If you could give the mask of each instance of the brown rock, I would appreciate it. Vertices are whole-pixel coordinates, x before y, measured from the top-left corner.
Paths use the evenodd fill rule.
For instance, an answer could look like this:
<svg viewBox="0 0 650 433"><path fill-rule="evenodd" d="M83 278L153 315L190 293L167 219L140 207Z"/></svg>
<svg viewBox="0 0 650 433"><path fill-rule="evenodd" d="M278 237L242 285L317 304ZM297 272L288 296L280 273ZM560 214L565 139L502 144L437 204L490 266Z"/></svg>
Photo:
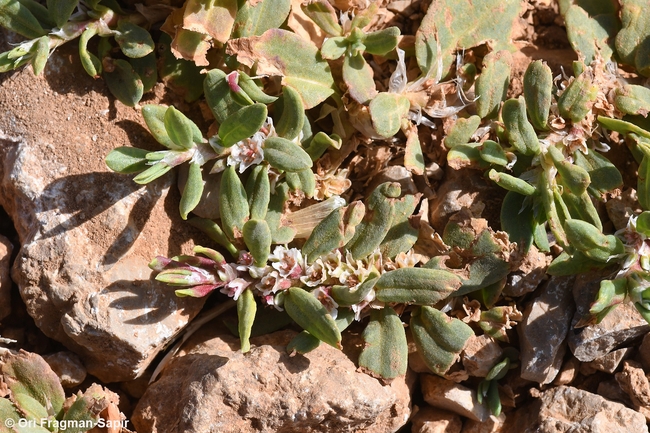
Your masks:
<svg viewBox="0 0 650 433"><path fill-rule="evenodd" d="M151 385L139 402L131 419L138 431L173 433L178 432L287 432L330 432L349 431L373 433L394 432L406 423L410 414L410 392L404 377L397 378L388 386L365 374L355 371L355 365L344 353L324 344L308 354L290 357L286 352L286 344L297 334L292 331L283 331L251 339L253 347L249 353L243 354L237 350L240 341L230 335L219 335L215 329L206 327L191 337L186 346L164 370L159 380Z"/></svg>
<svg viewBox="0 0 650 433"><path fill-rule="evenodd" d="M461 431L461 433L497 433L501 432L506 419L506 414L502 413L497 417L491 415L486 421L482 422L475 421L470 419L465 422Z"/></svg>
<svg viewBox="0 0 650 433"><path fill-rule="evenodd" d="M418 410L411 420L412 424L411 433L460 433L463 426L462 420L460 416L452 412L427 406L424 406Z"/></svg>
<svg viewBox="0 0 650 433"><path fill-rule="evenodd" d="M638 349L639 356L642 364L645 371L650 372L650 333L646 333Z"/></svg>
<svg viewBox="0 0 650 433"><path fill-rule="evenodd" d="M513 415L509 415L502 431L509 433L520 433L524 432L547 433L584 432L595 433L647 433L648 429L643 415L618 403L609 401L598 395L571 387L558 386L541 393L538 400L517 410Z"/></svg>
<svg viewBox="0 0 650 433"><path fill-rule="evenodd" d="M632 361L625 361L623 364L623 368L622 372L616 373L615 377L622 390L626 392L635 407L650 407L650 383L639 363Z"/></svg>
<svg viewBox="0 0 650 433"><path fill-rule="evenodd" d="M574 306L571 293L574 277L552 277L541 289L540 295L528 304L524 312L522 321L517 328L520 339L521 378L544 384L551 383L560 370L566 349L565 341L574 310Z"/></svg>
<svg viewBox="0 0 650 433"><path fill-rule="evenodd" d="M577 376L579 371L580 366L580 362L574 357L570 357L563 365L559 373L556 377L553 382L554 385L567 385L573 382Z"/></svg>
<svg viewBox="0 0 650 433"><path fill-rule="evenodd" d="M538 251L535 245L531 245L530 249L523 259L517 270L508 275L507 283L503 290L503 295L511 297L519 297L535 290L546 277L546 270L551 261L551 257L542 252Z"/></svg>
<svg viewBox="0 0 650 433"><path fill-rule="evenodd" d="M588 365L592 367L596 370L602 371L608 373L612 373L617 370L620 364L623 360L628 358L632 353L635 349L631 348L624 348L613 351L588 363Z"/></svg>
<svg viewBox="0 0 650 433"><path fill-rule="evenodd" d="M617 401L622 403L629 407L633 405L628 395L621 388L619 384L616 379L612 379L599 382L597 390L597 394L602 396L609 400Z"/></svg>
<svg viewBox="0 0 650 433"><path fill-rule="evenodd" d="M11 291L12 281L10 275L11 257L13 249L13 246L9 240L0 234L0 321L11 313Z"/></svg>
<svg viewBox="0 0 650 433"><path fill-rule="evenodd" d="M575 357L583 362L589 362L601 357L615 349L622 346L628 346L631 341L642 336L650 331L650 326L642 317L631 303L623 303L612 310L600 323L573 330L568 336L568 344ZM576 304L576 313L572 322L573 327L588 311L596 296L601 280L612 272L609 268L602 271L588 274L582 274L577 277L573 293Z"/></svg>
<svg viewBox="0 0 650 433"><path fill-rule="evenodd" d="M108 96L103 81L90 78L81 67L77 48L72 44L55 50L42 77L34 77L28 67L0 83L0 188L3 192L0 203L14 221L22 246L13 269L13 278L37 326L48 336L64 344L82 358L89 372L106 382L132 379L141 373L166 343L195 316L204 300L176 297L172 288L151 279L147 264L157 255L169 256L189 252L193 244L187 241L196 231L189 232L178 215L178 196L172 175L167 175L145 187L135 184L129 176L112 173L105 165L104 158L113 148L132 144L153 149L160 148L147 131L139 111L124 106Z"/></svg>
<svg viewBox="0 0 650 433"><path fill-rule="evenodd" d="M48 355L44 355L43 358L57 375L61 381L61 385L65 388L71 388L79 385L85 380L87 373L85 368L76 354L68 351L63 351Z"/></svg>
<svg viewBox="0 0 650 433"><path fill-rule="evenodd" d="M429 220L431 225L438 233L442 233L450 217L463 208L469 208L474 216L479 216L484 209L500 209L500 201L505 191L487 182L477 170L455 170L447 167L445 179L436 192L438 196L430 202L430 210ZM498 215L482 215L490 221L498 220ZM491 207L492 203L496 206Z"/></svg>
<svg viewBox="0 0 650 433"><path fill-rule="evenodd" d="M463 365L470 376L483 377L487 376L490 370L496 363L500 361L503 351L498 343L492 338L485 334L478 336L474 336L469 339L465 347L461 356Z"/></svg>
<svg viewBox="0 0 650 433"><path fill-rule="evenodd" d="M434 407L448 410L477 421L484 421L488 419L490 415L489 410L483 405L478 403L476 391L467 387L434 375L426 374L421 374L420 378L423 396L425 401Z"/></svg>

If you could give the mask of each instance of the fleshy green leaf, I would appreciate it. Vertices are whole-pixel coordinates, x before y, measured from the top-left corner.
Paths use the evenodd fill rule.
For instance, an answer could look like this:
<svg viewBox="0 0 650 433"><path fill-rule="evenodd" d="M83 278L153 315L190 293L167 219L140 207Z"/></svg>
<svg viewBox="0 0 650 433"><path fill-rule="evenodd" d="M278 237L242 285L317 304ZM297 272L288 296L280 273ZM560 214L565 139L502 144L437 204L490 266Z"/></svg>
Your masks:
<svg viewBox="0 0 650 433"><path fill-rule="evenodd" d="M580 5L573 5L565 12L564 17L566 22L567 34L569 41L576 52L584 58L585 64L589 64L598 57L607 62L611 59L614 49L614 39L619 30L621 25L616 10L595 15L589 15Z"/></svg>
<svg viewBox="0 0 650 433"><path fill-rule="evenodd" d="M265 266L270 252L272 241L272 237L270 229L266 221L262 219L250 219L244 224L242 232L244 241L255 261L255 266L261 267Z"/></svg>
<svg viewBox="0 0 650 433"><path fill-rule="evenodd" d="M184 150L184 148L174 143L169 136L165 127L164 118L168 107L150 104L143 106L141 111L146 124L150 132L156 140L159 143L168 148L174 150Z"/></svg>
<svg viewBox="0 0 650 433"><path fill-rule="evenodd" d="M377 300L384 302L394 302L424 305L432 305L452 294L461 286L461 279L451 272L440 270L421 268L401 268L382 274L375 286Z"/></svg>
<svg viewBox="0 0 650 433"><path fill-rule="evenodd" d="M475 115L468 118L458 118L453 125L449 132L445 137L443 143L449 150L459 145L463 145L468 143L480 124L481 120L479 116Z"/></svg>
<svg viewBox="0 0 650 433"><path fill-rule="evenodd" d="M265 104L256 103L242 108L229 116L220 125L218 134L220 138L221 145L225 147L229 147L240 141L250 137L261 129L267 117L267 108Z"/></svg>
<svg viewBox="0 0 650 433"><path fill-rule="evenodd" d="M512 57L508 51L500 51L488 54L483 60L483 69L475 84L476 94L479 98L476 102L476 112L482 118L493 118L497 115L501 102L505 99L510 80Z"/></svg>
<svg viewBox="0 0 650 433"><path fill-rule="evenodd" d="M202 176L201 166L197 163L191 162L189 165L189 169L187 181L183 190L179 207L181 216L183 220L186 220L189 213L198 205L202 195L204 187L204 184Z"/></svg>
<svg viewBox="0 0 650 433"><path fill-rule="evenodd" d="M147 161L146 156L149 151L133 147L123 146L113 150L106 156L106 165L112 170L122 174L136 173L145 170L147 166Z"/></svg>
<svg viewBox="0 0 650 433"><path fill-rule="evenodd" d="M643 0L622 0L620 15L622 24L622 28L616 36L615 44L617 52L622 62L632 65L635 65L640 73L646 76L650 76L650 71L648 67L650 63L647 58L647 54L650 47L650 16L645 11L647 7L647 3Z"/></svg>
<svg viewBox="0 0 650 433"><path fill-rule="evenodd" d="M195 139L199 138L201 134L196 125L186 116L174 107L170 105L167 109L164 115L164 123L165 129L170 139L177 145L185 149L191 149L194 145Z"/></svg>
<svg viewBox="0 0 650 433"><path fill-rule="evenodd" d="M265 140L263 145L264 157L269 163L273 167L284 171L295 172L311 168L312 164L312 160L305 150L293 142L281 137L270 137Z"/></svg>
<svg viewBox="0 0 650 433"><path fill-rule="evenodd" d="M374 80L374 74L372 68L366 62L362 54L358 52L355 56L348 52L344 58L342 73L343 79L348 88L348 92L352 98L361 104L368 104L377 95L377 91Z"/></svg>
<svg viewBox="0 0 650 433"><path fill-rule="evenodd" d="M240 236L235 236L235 229L240 232L249 216L249 207L245 189L235 171L234 166L228 166L222 175L220 189L220 194L219 198L221 219L224 231L228 235L229 239L233 240Z"/></svg>
<svg viewBox="0 0 650 433"><path fill-rule="evenodd" d="M157 62L155 52L153 52L141 58L133 58L129 61L134 69L141 79L143 83L143 90L145 93L151 90L155 85L158 79L157 66Z"/></svg>
<svg viewBox="0 0 650 433"><path fill-rule="evenodd" d="M250 215L251 219L264 219L266 215L270 200L270 183L268 175L268 167L265 165L256 165L253 169L247 180L245 189L247 194L250 211Z"/></svg>
<svg viewBox="0 0 650 433"><path fill-rule="evenodd" d="M467 341L474 333L470 327L459 319L451 318L434 308L425 306L411 314L410 328L413 334L415 344L426 364L435 374L444 375L457 358L458 354L463 350Z"/></svg>
<svg viewBox="0 0 650 433"><path fill-rule="evenodd" d="M276 104L276 109L280 108L279 120L275 124L276 133L280 136L289 140L293 140L298 137L303 127L305 119L304 113L305 109L300 95L297 91L290 87L285 86L281 97Z"/></svg>
<svg viewBox="0 0 650 433"><path fill-rule="evenodd" d="M311 2L302 4L301 7L303 12L323 30L330 36L340 36L342 33L342 29L339 23L335 8L327 1L323 0L317 0Z"/></svg>
<svg viewBox="0 0 650 433"><path fill-rule="evenodd" d="M284 303L284 308L292 319L301 327L320 340L336 348L340 349L341 334L334 320L321 303L313 295L298 287L291 287L286 292Z"/></svg>
<svg viewBox="0 0 650 433"><path fill-rule="evenodd" d="M522 248L524 252L528 252L533 242L534 232L534 222L532 208L525 205L526 196L517 193L510 190L506 195L503 201L500 216L502 230L507 231L510 242L515 242Z"/></svg>
<svg viewBox="0 0 650 433"><path fill-rule="evenodd" d="M252 6L250 2L245 2L238 11L233 28L232 38L237 38L253 36L260 36L266 31L272 28L278 28L283 24L289 13L291 8L291 0L263 0Z"/></svg>
<svg viewBox="0 0 650 433"><path fill-rule="evenodd" d="M79 0L47 0L46 2L47 8L52 19L55 23L57 27L61 28L68 21L79 2Z"/></svg>
<svg viewBox="0 0 650 433"><path fill-rule="evenodd" d="M241 345L242 354L250 351L250 340L251 332L257 310L257 305L253 294L250 289L247 289L242 292L237 300L238 328Z"/></svg>
<svg viewBox="0 0 650 433"><path fill-rule="evenodd" d="M289 31L278 29L270 29L260 36L230 40L227 46L227 52L232 55L236 55L241 63L251 66L257 61L257 74L282 75L282 83L292 87L300 93L306 109L310 109L318 105L334 93L334 83L328 63L321 58L318 49L312 43ZM242 46L246 46L248 50L241 49Z"/></svg>
<svg viewBox="0 0 650 433"><path fill-rule="evenodd" d="M398 183L393 183L387 182L378 186L371 194L367 200L367 213L370 217L362 221L355 229L354 235L346 245L354 259L361 259L369 255L377 248L378 248L392 226L395 210L395 203L397 198L401 193L401 188Z"/></svg>
<svg viewBox="0 0 650 433"><path fill-rule="evenodd" d="M82 34L79 39L79 52L82 65L87 73L94 78L98 78L102 71L102 67L101 62L98 57L87 51L87 42L98 32L94 26L89 26Z"/></svg>
<svg viewBox="0 0 650 433"><path fill-rule="evenodd" d="M110 91L119 101L128 106L133 107L141 100L144 89L142 80L130 64L130 63L122 59L116 59L104 58L103 66L104 66L102 75Z"/></svg>
<svg viewBox="0 0 650 433"><path fill-rule="evenodd" d="M540 153L540 147L537 135L532 125L527 118L525 99L521 96L517 99L509 99L503 105L502 112L502 116L506 131L506 135L509 143L520 153L527 155L536 155Z"/></svg>
<svg viewBox="0 0 650 433"><path fill-rule="evenodd" d="M523 83L524 89L524 94L526 106L530 120L534 127L540 130L548 130L547 122L552 101L553 79L551 70L546 64L539 60L531 62L524 75L524 79Z"/></svg>
<svg viewBox="0 0 650 433"><path fill-rule="evenodd" d="M65 394L58 377L52 370L48 364L38 355L22 351L17 354L8 354L4 355L4 362L1 367L4 382L11 391L15 399L19 395L25 395L36 401L44 408L51 408L53 414L59 414L62 409L65 398Z"/></svg>
<svg viewBox="0 0 650 433"><path fill-rule="evenodd" d="M183 29L207 35L224 45L228 40L234 25L238 7L237 0L188 0L185 5L185 9L183 19Z"/></svg>
<svg viewBox="0 0 650 433"><path fill-rule="evenodd" d="M393 136L400 130L402 119L406 117L410 108L410 102L405 96L393 93L381 92L370 102L369 107L372 123L375 130L382 138L389 138Z"/></svg>
<svg viewBox="0 0 650 433"><path fill-rule="evenodd" d="M359 357L359 366L384 379L392 379L405 374L408 366L408 346L404 329L401 319L391 307L385 307L380 310L371 310L370 320L363 333L365 345Z"/></svg>
<svg viewBox="0 0 650 433"><path fill-rule="evenodd" d="M207 103L216 119L220 124L244 106L233 99L233 93L230 88L226 79L226 74L222 71L218 69L212 69L206 76L204 83L204 91Z"/></svg>
<svg viewBox="0 0 650 433"><path fill-rule="evenodd" d="M122 51L127 57L134 58L141 58L153 52L155 47L154 41L148 31L141 27L126 20L119 20L117 27L117 34L114 36Z"/></svg>

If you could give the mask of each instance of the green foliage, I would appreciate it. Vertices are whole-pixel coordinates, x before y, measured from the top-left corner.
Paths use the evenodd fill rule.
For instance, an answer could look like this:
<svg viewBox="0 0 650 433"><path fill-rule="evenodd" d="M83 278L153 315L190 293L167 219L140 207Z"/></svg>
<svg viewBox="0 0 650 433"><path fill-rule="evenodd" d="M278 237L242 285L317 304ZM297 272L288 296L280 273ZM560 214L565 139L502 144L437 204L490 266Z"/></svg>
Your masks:
<svg viewBox="0 0 650 433"><path fill-rule="evenodd" d="M415 52L420 69L424 72L437 68L438 58L442 63L442 77L448 76L451 68L455 61L454 53L458 49L465 49L477 46L489 40L496 51L511 48L511 32L518 17L522 6L520 2L513 0L504 1L497 4L489 0L472 1L468 0L458 1L447 0L436 2L430 6L416 34Z"/></svg>
<svg viewBox="0 0 650 433"><path fill-rule="evenodd" d="M98 385L93 385L83 393L79 392L72 401L66 401L65 394L58 377L39 355L21 351L17 353L7 353L3 355L3 361L0 373L2 382L6 385L9 391L8 396L0 399L0 417L3 421L0 431L5 432L12 432L11 424L3 422L10 419L17 422L13 424L18 428L20 419L26 419L30 424L30 432L45 433L51 431L59 431L56 426L62 421L69 421L68 426L76 425L75 421L86 421L83 425L95 426L100 418L100 414L111 404L106 391ZM87 431L87 428L77 429L73 428L69 431L78 432Z"/></svg>

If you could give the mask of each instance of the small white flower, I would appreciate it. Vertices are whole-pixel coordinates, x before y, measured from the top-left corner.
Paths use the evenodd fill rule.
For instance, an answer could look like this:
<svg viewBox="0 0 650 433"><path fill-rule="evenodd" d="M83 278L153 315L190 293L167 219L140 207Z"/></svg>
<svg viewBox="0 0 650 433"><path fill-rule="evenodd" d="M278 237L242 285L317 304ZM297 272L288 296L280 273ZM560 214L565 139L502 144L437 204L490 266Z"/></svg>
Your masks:
<svg viewBox="0 0 650 433"><path fill-rule="evenodd" d="M237 300L242 292L252 283L242 278L235 278L235 279L226 284L223 288L220 289L220 292L225 294L231 297L235 300Z"/></svg>
<svg viewBox="0 0 650 433"><path fill-rule="evenodd" d="M300 277L301 282L309 287L315 287L322 284L326 281L328 277L327 273L326 268L321 259L315 260L313 264L307 267L305 272L305 276Z"/></svg>
<svg viewBox="0 0 650 433"><path fill-rule="evenodd" d="M250 138L245 139L237 143L232 146L230 155L228 156L227 163L230 166L239 166L239 172L242 173L250 166L259 164L263 161L264 157L262 145L266 137L263 133L257 132Z"/></svg>
<svg viewBox="0 0 650 433"><path fill-rule="evenodd" d="M302 266L303 260L300 250L295 248L287 249L282 246L277 246L269 257L269 259L272 263L272 267L276 269L282 277L293 279L299 278L302 274L303 270Z"/></svg>
<svg viewBox="0 0 650 433"><path fill-rule="evenodd" d="M335 300L331 296L329 287L322 286L315 289L311 292L321 303L332 317L334 319L336 319L338 312L338 305Z"/></svg>

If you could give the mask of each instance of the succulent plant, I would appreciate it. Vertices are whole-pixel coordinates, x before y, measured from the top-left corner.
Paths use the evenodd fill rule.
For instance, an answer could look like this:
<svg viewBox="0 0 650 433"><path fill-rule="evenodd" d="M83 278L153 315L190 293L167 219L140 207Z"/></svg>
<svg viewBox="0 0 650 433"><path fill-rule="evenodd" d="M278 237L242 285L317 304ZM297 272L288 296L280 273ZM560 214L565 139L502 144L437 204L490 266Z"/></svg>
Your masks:
<svg viewBox="0 0 650 433"><path fill-rule="evenodd" d="M96 427L106 427L116 430L126 426L127 422L117 408L117 396L98 385L94 384L84 391L66 398L58 377L39 355L21 351L17 353L3 353L0 359L0 380L6 393L0 400L0 432L56 432L60 431L85 432Z"/></svg>

